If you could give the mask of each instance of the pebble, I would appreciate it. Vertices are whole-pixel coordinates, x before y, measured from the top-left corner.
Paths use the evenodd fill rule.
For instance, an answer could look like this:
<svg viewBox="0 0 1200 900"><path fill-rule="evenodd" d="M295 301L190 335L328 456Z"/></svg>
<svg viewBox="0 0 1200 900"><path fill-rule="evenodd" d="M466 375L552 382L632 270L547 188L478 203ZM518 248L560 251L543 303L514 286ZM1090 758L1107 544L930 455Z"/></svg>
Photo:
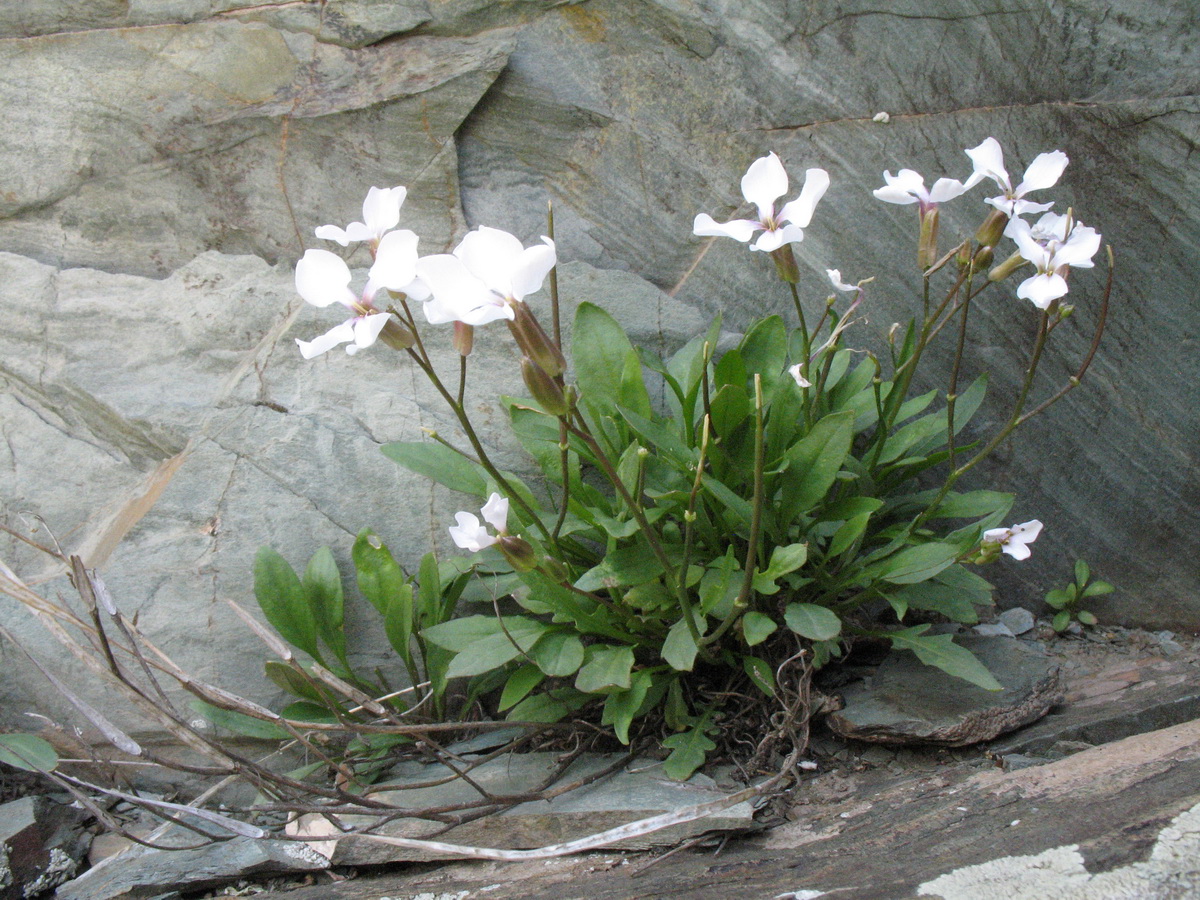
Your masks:
<svg viewBox="0 0 1200 900"><path fill-rule="evenodd" d="M1033 631L1037 621L1031 611L1021 607L1015 607L1000 613L999 618L1000 622L1008 628L1013 635L1021 635Z"/></svg>

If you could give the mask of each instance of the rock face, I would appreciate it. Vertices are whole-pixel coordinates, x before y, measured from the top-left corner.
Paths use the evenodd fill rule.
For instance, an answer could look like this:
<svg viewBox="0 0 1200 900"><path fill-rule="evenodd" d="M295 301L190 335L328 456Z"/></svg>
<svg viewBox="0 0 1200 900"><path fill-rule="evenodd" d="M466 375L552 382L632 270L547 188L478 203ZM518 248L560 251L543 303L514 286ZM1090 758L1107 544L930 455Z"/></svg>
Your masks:
<svg viewBox="0 0 1200 900"><path fill-rule="evenodd" d="M1108 10L1070 1L1032 14L994 0L913 0L891 11L863 4L780 0L655 0L252 3L246 0L62 4L39 0L0 10L0 70L19 74L0 83L0 285L0 502L8 526L38 522L104 572L113 594L179 662L236 690L267 698L258 646L223 613L222 598L250 601L250 561L257 545L272 544L298 566L322 543L346 560L352 534L369 524L410 564L442 536L456 500L383 461L376 445L448 425L432 390L384 351L302 363L291 344L333 324L293 295L289 270L318 225L356 220L367 186L408 185L403 224L421 233L423 252L449 248L468 226L487 223L535 240L553 199L560 257L581 267L565 296L638 312L641 340L673 345L720 308L735 329L757 313L791 308L766 262L730 240L700 241L689 234L698 211L726 220L740 203L737 182L750 160L775 149L796 178L808 165L827 168L834 181L800 247L803 301L816 310L827 295L822 269L838 266L849 279L876 276L858 334L873 343L918 304L912 209L882 206L869 195L885 168L964 178L970 167L961 150L992 134L1003 143L1014 179L1038 152L1061 147L1073 159L1053 198L1114 242L1119 266L1108 335L1083 388L1036 421L972 483L1020 492L1014 520L1038 517L1048 526L1030 561L992 569L1015 602L1031 605L1082 556L1119 591L1093 606L1102 620L1181 630L1199 629L1197 446L1200 412L1192 369L1200 175L1194 165L1200 67L1192 3L1119 1ZM964 373L991 370L991 398L979 419L996 424L1016 391L1033 336L1034 311L1005 285L973 310ZM476 397L484 431L505 465L521 470L491 388L518 389L505 334L482 329L475 367L491 381ZM1099 270L1072 275L1074 314L1047 353L1044 372L1060 384L1088 348L1102 276ZM45 700L41 680L14 660L2 707L12 715ZM943 245L974 229L985 211L978 192L943 208ZM31 580L56 576L14 539L0 538L0 559ZM363 653L381 663L383 642L362 633ZM52 654L32 627L18 626L24 638Z"/></svg>
<svg viewBox="0 0 1200 900"><path fill-rule="evenodd" d="M827 716L829 727L842 737L879 743L965 746L985 741L1033 722L1045 715L1063 697L1058 689L1060 672L1039 646L1009 637L970 635L955 640L969 650L990 670L1005 690L993 693L962 681L922 663L909 651L893 651L867 680L852 685L843 691L844 708Z"/></svg>

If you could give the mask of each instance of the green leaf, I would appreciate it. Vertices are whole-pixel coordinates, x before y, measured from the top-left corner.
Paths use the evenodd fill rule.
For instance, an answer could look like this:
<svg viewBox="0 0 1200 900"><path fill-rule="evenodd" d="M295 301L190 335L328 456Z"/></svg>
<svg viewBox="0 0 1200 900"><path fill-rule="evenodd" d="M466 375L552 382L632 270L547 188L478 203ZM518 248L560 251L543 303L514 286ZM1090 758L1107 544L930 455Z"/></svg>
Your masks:
<svg viewBox="0 0 1200 900"><path fill-rule="evenodd" d="M286 739L291 736L285 729L271 722L262 720L237 712L223 709L209 704L197 698L189 700L190 707L214 725L235 733L254 738L274 740L275 739Z"/></svg>
<svg viewBox="0 0 1200 900"><path fill-rule="evenodd" d="M636 351L630 346L623 363L619 391L619 407L633 411L640 416L647 417L651 416L651 406L643 375L640 359Z"/></svg>
<svg viewBox="0 0 1200 900"><path fill-rule="evenodd" d="M661 657L676 671L691 671L699 648L693 638L685 618L680 618L670 629L661 647ZM703 617L697 617L696 621L698 633L703 634L706 624Z"/></svg>
<svg viewBox="0 0 1200 900"><path fill-rule="evenodd" d="M769 663L759 657L749 656L742 656L742 663L743 669L752 682L769 697L775 697L775 680L773 670Z"/></svg>
<svg viewBox="0 0 1200 900"><path fill-rule="evenodd" d="M48 772L55 769L59 761L56 751L48 742L34 735L12 733L10 734L0 734L0 761L16 768L28 771Z"/></svg>
<svg viewBox="0 0 1200 900"><path fill-rule="evenodd" d="M794 603L787 606L784 617L786 625L794 632L815 641L830 640L841 634L842 626L840 618L830 609L813 604L803 603Z"/></svg>
<svg viewBox="0 0 1200 900"><path fill-rule="evenodd" d="M528 652L546 631L547 626L537 621L515 617L506 618L507 632L503 631L481 638L467 645L452 660L446 672L447 679L479 675L501 667Z"/></svg>
<svg viewBox="0 0 1200 900"><path fill-rule="evenodd" d="M424 476L452 490L480 497L487 496L487 483L484 471L475 463L442 444L431 441L414 441L410 442L394 442L383 445L380 449L388 458L417 474Z"/></svg>
<svg viewBox="0 0 1200 900"><path fill-rule="evenodd" d="M1056 589L1047 593L1045 597L1045 602L1053 608L1058 609L1062 609L1069 603L1069 598L1066 591L1061 589Z"/></svg>
<svg viewBox="0 0 1200 900"><path fill-rule="evenodd" d="M1055 631L1060 633L1066 630L1070 624L1071 618L1069 611L1064 610L1057 613L1052 620L1052 625Z"/></svg>
<svg viewBox="0 0 1200 900"><path fill-rule="evenodd" d="M1091 612L1086 610L1078 611L1077 618L1083 625L1094 626L1098 623L1097 617Z"/></svg>
<svg viewBox="0 0 1200 900"><path fill-rule="evenodd" d="M749 501L740 496L714 477L706 473L702 477L702 483L705 489L724 507L732 513L744 524L750 526L752 519L752 507Z"/></svg>
<svg viewBox="0 0 1200 900"><path fill-rule="evenodd" d="M768 615L755 611L749 611L741 619L743 635L748 646L755 646L761 643L779 627Z"/></svg>
<svg viewBox="0 0 1200 900"><path fill-rule="evenodd" d="M738 581L733 576L738 566L733 547L730 546L724 556L718 557L705 568L699 587L700 611L705 614L711 614L721 619L725 618L732 610L732 604L739 591Z"/></svg>
<svg viewBox="0 0 1200 900"><path fill-rule="evenodd" d="M381 615L386 615L388 598L399 594L405 587L407 580L403 571L381 539L370 529L363 529L358 535L352 550L352 560L356 570L356 579L359 590Z"/></svg>
<svg viewBox="0 0 1200 900"><path fill-rule="evenodd" d="M340 573L331 550L327 547L321 547L311 558L303 576L302 582L319 636L341 662L348 667L346 656L346 641L344 629L344 596Z"/></svg>
<svg viewBox="0 0 1200 900"><path fill-rule="evenodd" d="M1011 507L1014 499L1012 494L994 491L981 490L964 493L949 493L929 517L933 519L956 518L977 518L1006 515Z"/></svg>
<svg viewBox="0 0 1200 900"><path fill-rule="evenodd" d="M872 513L867 512L852 517L844 522L834 534L826 552L826 556L831 558L839 556L853 545L865 531Z"/></svg>
<svg viewBox="0 0 1200 900"><path fill-rule="evenodd" d="M524 665L514 671L509 677L501 694L498 707L498 711L505 711L523 699L544 680L545 676L536 666Z"/></svg>
<svg viewBox="0 0 1200 900"><path fill-rule="evenodd" d="M687 731L667 737L663 742L663 747L672 751L664 764L664 771L672 780L685 781L704 764L708 752L716 748L716 744L705 733L706 721Z"/></svg>
<svg viewBox="0 0 1200 900"><path fill-rule="evenodd" d="M906 548L868 567L865 571L870 577L884 580L896 584L909 584L921 582L931 578L954 564L960 554L959 548L954 545L941 543L927 543Z"/></svg>
<svg viewBox="0 0 1200 900"><path fill-rule="evenodd" d="M579 305L575 316L572 335L572 352L575 368L576 384L583 401L593 408L597 415L613 415L622 401L622 378L629 355L634 352L631 344L623 329L611 315L592 303L584 302Z"/></svg>
<svg viewBox="0 0 1200 900"><path fill-rule="evenodd" d="M529 654L538 667L545 675L555 677L564 677L575 674L583 663L585 654L584 647L578 635L564 631L556 631L544 635L533 647Z"/></svg>
<svg viewBox="0 0 1200 900"><path fill-rule="evenodd" d="M1102 581L1094 581L1087 586L1082 593L1081 597L1088 597L1104 595L1111 593L1115 590L1112 584Z"/></svg>
<svg viewBox="0 0 1200 900"><path fill-rule="evenodd" d="M654 681L653 674L647 670L640 670L632 675L631 687L627 690L609 694L605 702L601 724L613 726L614 732L622 744L629 745L629 728L634 718L641 708Z"/></svg>
<svg viewBox="0 0 1200 900"><path fill-rule="evenodd" d="M1004 688L987 669L968 649L954 644L952 634L924 635L930 626L926 624L887 634L895 648L911 650L924 664L936 667L953 676L967 681L989 691L1000 691Z"/></svg>
<svg viewBox="0 0 1200 900"><path fill-rule="evenodd" d="M654 553L643 544L617 549L607 554L601 563L582 575L576 582L576 587L581 590L594 592L611 586L621 587L647 583L662 574L662 567Z"/></svg>
<svg viewBox="0 0 1200 900"><path fill-rule="evenodd" d="M760 374L764 396L770 396L772 390L784 369L787 358L788 346L787 330L780 316L769 316L761 320L751 328L739 345L740 354L745 365L747 380L752 380L754 374Z"/></svg>
<svg viewBox="0 0 1200 900"><path fill-rule="evenodd" d="M286 705L280 712L281 716L291 721L311 723L330 724L335 724L339 721L336 715L324 703L301 700Z"/></svg>
<svg viewBox="0 0 1200 900"><path fill-rule="evenodd" d="M833 484L850 450L853 433L854 416L852 412L846 411L829 415L817 422L809 433L786 454L787 469L782 476L782 495L780 513L780 524L791 523L806 514L824 498Z"/></svg>
<svg viewBox="0 0 1200 900"><path fill-rule="evenodd" d="M423 629L443 622L453 610L443 610L441 578L436 556L431 552L422 557L418 572L418 590L417 594L420 625Z"/></svg>
<svg viewBox="0 0 1200 900"><path fill-rule="evenodd" d="M610 693L616 690L628 690L631 686L631 674L634 663L633 649L627 646L594 645L587 650L588 659L579 671L575 681L576 689L586 694Z"/></svg>
<svg viewBox="0 0 1200 900"><path fill-rule="evenodd" d="M412 650L410 645L414 624L414 603L412 586L406 583L402 585L401 589L388 597L388 603L384 618L384 629L390 644L406 663L412 663Z"/></svg>
<svg viewBox="0 0 1200 900"><path fill-rule="evenodd" d="M256 555L254 566L255 595L261 609L269 622L286 641L317 659L321 659L317 644L317 627L305 590L295 572L282 556L269 547L261 547Z"/></svg>
<svg viewBox="0 0 1200 900"><path fill-rule="evenodd" d="M729 438L740 425L747 420L753 408L749 395L745 387L740 384L726 384L719 389L710 401L713 429L718 437Z"/></svg>
<svg viewBox="0 0 1200 900"><path fill-rule="evenodd" d="M324 703L324 698L318 689L307 679L292 667L284 663L272 660L265 663L265 673L272 682L283 690L303 699L319 703Z"/></svg>
<svg viewBox="0 0 1200 900"><path fill-rule="evenodd" d="M534 694L521 701L508 712L506 719L510 721L540 723L551 723L556 722L579 709L591 699L588 695L580 693L569 687L548 692Z"/></svg>
<svg viewBox="0 0 1200 900"><path fill-rule="evenodd" d="M1090 577L1090 570L1088 565L1085 560L1080 559L1075 562L1074 571L1076 583L1081 587L1086 584Z"/></svg>
<svg viewBox="0 0 1200 900"><path fill-rule="evenodd" d="M475 615L458 618L424 629L422 633L426 640L451 651L460 652L482 638L503 633L500 619L490 615ZM503 626L511 632L527 633L539 628L546 628L540 622L520 616L508 616L503 618Z"/></svg>
<svg viewBox="0 0 1200 900"><path fill-rule="evenodd" d="M781 577L802 567L807 559L807 544L795 543L790 545L774 547L768 567L753 577L753 589L762 595L772 595L778 592L780 588L776 581Z"/></svg>
<svg viewBox="0 0 1200 900"><path fill-rule="evenodd" d="M954 586L941 584L933 580L917 584L905 585L889 595L889 599L902 600L907 608L927 610L939 613L956 622L967 624L976 624L979 616L971 599Z"/></svg>

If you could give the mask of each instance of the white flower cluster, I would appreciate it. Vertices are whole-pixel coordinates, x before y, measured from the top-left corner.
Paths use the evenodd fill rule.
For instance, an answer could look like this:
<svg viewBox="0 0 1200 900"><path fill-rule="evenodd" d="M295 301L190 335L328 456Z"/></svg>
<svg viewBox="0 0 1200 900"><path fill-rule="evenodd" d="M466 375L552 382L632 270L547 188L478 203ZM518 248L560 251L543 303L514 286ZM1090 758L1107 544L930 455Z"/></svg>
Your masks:
<svg viewBox="0 0 1200 900"><path fill-rule="evenodd" d="M1068 292L1066 277L1069 267L1090 268L1101 241L1100 234L1070 217L1049 213L1053 203L1040 203L1025 199L1028 193L1049 188L1057 183L1069 161L1067 155L1059 150L1039 154L1027 168L1021 181L1015 188L1004 165L1003 149L995 138L989 136L979 146L964 150L975 166L972 175L964 182L946 178L938 179L931 190L926 190L923 176L911 169L902 169L895 177L888 171L883 172L886 186L873 191L875 197L886 202L898 204L918 203L921 216L925 216L939 204L958 197L985 179L991 179L1003 192L985 201L1008 219L1002 233L1015 242L1021 257L1035 266L1036 274L1024 280L1018 288L1017 295L1043 310ZM1045 214L1032 225L1020 216L1040 212Z"/></svg>
<svg viewBox="0 0 1200 900"><path fill-rule="evenodd" d="M310 342L296 341L306 360L346 342L350 355L375 343L391 316L374 305L377 293L384 289L423 302L426 319L433 325L457 321L471 326L515 317L514 305L538 290L556 260L554 245L549 238L527 249L512 234L483 226L467 234L452 253L418 257L418 235L407 229L395 230L407 192L405 187L371 188L363 205L363 222L353 222L344 229L329 224L316 228L316 236L347 246L351 241L367 242L375 256L364 290L358 295L348 287L353 277L345 261L327 250L309 249L296 267L296 289L306 301L321 308L339 301L355 313L350 319Z"/></svg>

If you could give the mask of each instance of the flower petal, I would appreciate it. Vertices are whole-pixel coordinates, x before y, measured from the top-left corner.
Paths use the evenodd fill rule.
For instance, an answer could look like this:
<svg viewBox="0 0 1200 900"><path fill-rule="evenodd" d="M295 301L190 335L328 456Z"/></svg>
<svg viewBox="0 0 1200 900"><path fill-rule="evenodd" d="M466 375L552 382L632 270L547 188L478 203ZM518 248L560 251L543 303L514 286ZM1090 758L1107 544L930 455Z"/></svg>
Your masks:
<svg viewBox="0 0 1200 900"><path fill-rule="evenodd" d="M802 241L804 236L803 230L797 226L789 224L781 228L764 231L755 243L751 245L751 250L771 252L788 243L796 243Z"/></svg>
<svg viewBox="0 0 1200 900"><path fill-rule="evenodd" d="M479 279L468 270L464 262L456 256L445 254L438 254L420 258L416 264L417 275L428 286L436 303L426 302L426 316L432 324L440 324L447 321L467 321L472 312L484 306L494 306L500 303L500 298ZM440 312L453 314L450 319L441 318ZM476 321L468 324L481 324Z"/></svg>
<svg viewBox="0 0 1200 900"><path fill-rule="evenodd" d="M363 205L364 226L372 233L372 237L378 238L398 224L400 208L406 198L407 190L402 185L392 188L382 189L375 187L370 188Z"/></svg>
<svg viewBox="0 0 1200 900"><path fill-rule="evenodd" d="M745 243L751 239L756 231L762 227L760 223L741 219L731 221L727 223L717 223L707 214L701 213L696 216L693 227L693 233L700 236L726 236Z"/></svg>
<svg viewBox="0 0 1200 900"><path fill-rule="evenodd" d="M988 137L978 146L964 151L972 160L975 172L969 182L972 186L984 177L988 177L992 179L1003 188L1007 189L1011 186L1009 176L1003 162L1003 151L998 141L993 137Z"/></svg>
<svg viewBox="0 0 1200 900"><path fill-rule="evenodd" d="M491 535L487 531L480 523L477 517L467 512L459 512L454 516L458 525L449 527L448 531L457 546L472 552L477 552L495 543L498 539Z"/></svg>
<svg viewBox="0 0 1200 900"><path fill-rule="evenodd" d="M787 371L801 388L806 388L811 386L811 382L806 379L801 373L801 366L799 363L788 368Z"/></svg>
<svg viewBox="0 0 1200 900"><path fill-rule="evenodd" d="M1025 543L1020 543L1013 540L1010 540L1003 544L1001 548L1002 552L1009 555L1017 560L1023 560L1028 559L1031 555L1031 551Z"/></svg>
<svg viewBox="0 0 1200 900"><path fill-rule="evenodd" d="M1029 191L1042 189L1050 187L1057 183L1069 161L1067 155L1061 151L1056 150L1038 155L1025 171L1023 180L1016 190L1017 196L1022 196Z"/></svg>
<svg viewBox="0 0 1200 900"><path fill-rule="evenodd" d="M345 230L333 225L324 225L315 229L315 235L318 239L335 241L345 248L349 244L352 239Z"/></svg>
<svg viewBox="0 0 1200 900"><path fill-rule="evenodd" d="M507 518L509 506L509 500L493 492L481 510L482 517L499 532L505 532L507 528Z"/></svg>
<svg viewBox="0 0 1200 900"><path fill-rule="evenodd" d="M1057 274L1044 273L1033 276L1022 282L1017 291L1018 298L1027 299L1040 309L1045 311L1053 300L1057 299L1068 293L1068 289L1066 281L1063 277Z"/></svg>
<svg viewBox="0 0 1200 900"><path fill-rule="evenodd" d="M511 271L511 298L518 301L540 289L546 276L556 263L556 253L554 243L550 238L542 236L543 243L524 249L516 259Z"/></svg>
<svg viewBox="0 0 1200 900"><path fill-rule="evenodd" d="M833 287L840 291L847 292L856 291L859 289L857 285L848 284L842 281L840 270L834 269L827 269L826 273Z"/></svg>
<svg viewBox="0 0 1200 900"><path fill-rule="evenodd" d="M769 217L774 210L774 201L788 190L788 177L781 161L775 153L771 152L766 156L756 160L748 169L741 181L741 188L744 198L756 206L762 219Z"/></svg>
<svg viewBox="0 0 1200 900"><path fill-rule="evenodd" d="M1074 267L1089 268L1094 266L1092 258L1100 248L1101 240L1101 235L1092 228L1078 223L1072 230L1068 240L1054 252L1053 261L1056 268L1063 265L1069 265Z"/></svg>
<svg viewBox="0 0 1200 900"><path fill-rule="evenodd" d="M371 297L381 288L404 293L416 277L416 273L418 236L410 230L389 231L379 242L375 261L370 270L366 294Z"/></svg>
<svg viewBox="0 0 1200 900"><path fill-rule="evenodd" d="M955 179L945 178L939 178L929 192L929 202L936 204L948 201L956 198L968 190L968 186Z"/></svg>
<svg viewBox="0 0 1200 900"><path fill-rule="evenodd" d="M453 252L454 256L462 260L468 271L494 291L507 297L511 289L511 274L524 248L519 239L507 232L486 226L481 226L466 235Z"/></svg>
<svg viewBox="0 0 1200 900"><path fill-rule="evenodd" d="M352 305L358 299L348 287L352 277L349 268L341 258L326 250L309 249L297 264L295 275L296 288L301 297L314 306L324 307L336 302Z"/></svg>
<svg viewBox="0 0 1200 900"><path fill-rule="evenodd" d="M798 198L784 205L779 218L803 229L809 225L816 206L827 190L830 184L830 178L825 170L818 168L811 168L806 171L806 180Z"/></svg>
<svg viewBox="0 0 1200 900"><path fill-rule="evenodd" d="M386 325L390 317L390 313L378 313L360 317L353 320L353 339L355 349L364 349L373 345L376 341L379 334Z"/></svg>
<svg viewBox="0 0 1200 900"><path fill-rule="evenodd" d="M337 326L310 342L305 342L297 339L296 342L304 359L311 359L343 343L354 341L353 320L349 320Z"/></svg>

